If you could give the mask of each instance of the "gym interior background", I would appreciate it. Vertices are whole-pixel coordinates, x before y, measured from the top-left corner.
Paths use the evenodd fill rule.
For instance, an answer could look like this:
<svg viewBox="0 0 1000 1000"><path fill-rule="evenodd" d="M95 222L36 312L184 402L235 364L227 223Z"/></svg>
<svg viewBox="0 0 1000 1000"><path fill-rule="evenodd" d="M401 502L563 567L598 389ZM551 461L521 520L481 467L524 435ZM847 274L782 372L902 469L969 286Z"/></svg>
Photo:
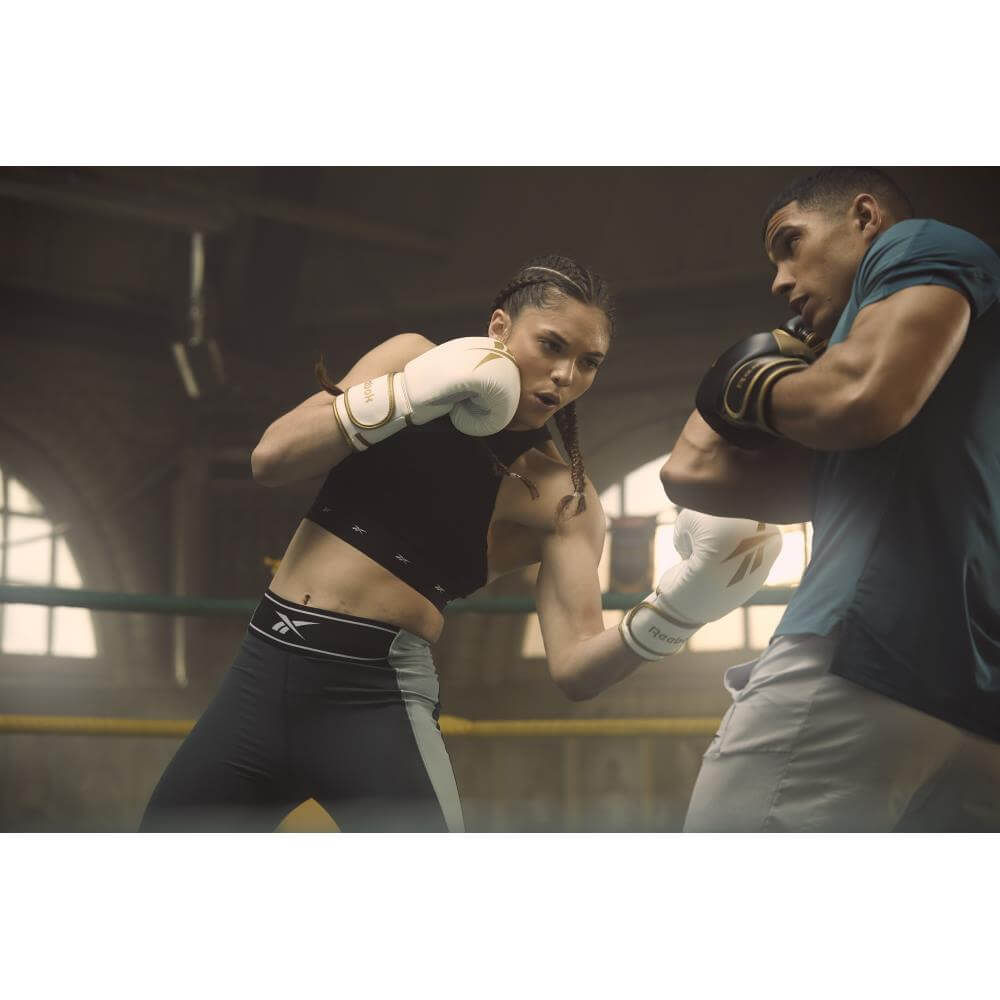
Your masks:
<svg viewBox="0 0 1000 1000"><path fill-rule="evenodd" d="M317 389L311 369L320 355L336 376L376 342L401 331L419 331L435 341L485 332L490 300L523 261L536 253L565 252L606 276L617 294L619 330L606 366L580 408L582 450L612 526L602 571L603 589L642 591L674 555L669 540L673 509L659 491L657 470L684 423L701 373L732 340L787 319L787 306L770 295L771 269L761 249L762 212L784 182L813 168L8 168L0 168L0 528L0 582L140 593L256 599L319 482L267 490L251 480L248 454L269 422ZM240 616L191 617L0 604L0 714L180 719L197 717L229 665L246 623ZM709 732L683 734L446 736L470 830L678 830ZM535 622L528 614L449 614L435 657L441 677L443 713L470 719L719 718L728 704L720 674L765 646L780 606L743 608L695 638L683 654L641 670L590 702L567 702L547 677ZM0 831L131 831L179 739L0 732ZM996 168L889 168L922 215L960 226L1000 249L1000 177ZM808 552L809 527L792 525L770 583L794 586ZM530 572L496 581L482 596L530 594ZM329 829L329 819L305 808L285 829Z"/></svg>

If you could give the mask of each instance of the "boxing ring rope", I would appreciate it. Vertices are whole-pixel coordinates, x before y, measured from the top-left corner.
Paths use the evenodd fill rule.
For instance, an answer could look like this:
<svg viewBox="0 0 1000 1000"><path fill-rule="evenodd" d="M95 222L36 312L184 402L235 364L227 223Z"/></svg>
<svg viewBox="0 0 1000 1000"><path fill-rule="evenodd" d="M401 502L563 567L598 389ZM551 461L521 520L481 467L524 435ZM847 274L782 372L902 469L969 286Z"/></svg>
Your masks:
<svg viewBox="0 0 1000 1000"><path fill-rule="evenodd" d="M95 611L113 611L208 617L219 616L249 616L257 606L259 599L233 599L170 595L140 594L37 586L2 584L0 588L0 603L26 604L84 608ZM446 613L475 613L524 614L536 611L535 599L529 596L498 595L454 600L447 605ZM747 601L746 605L765 604L787 604L796 588L782 587L764 587ZM606 610L627 610L646 598L646 594L607 593L602 594L602 607Z"/></svg>
<svg viewBox="0 0 1000 1000"><path fill-rule="evenodd" d="M438 720L442 733L451 736L519 736L526 735L549 736L673 735L714 735L719 719L710 717L500 720L471 720L443 714ZM129 737L180 738L186 735L194 725L194 720L151 719L0 714L0 733L21 733Z"/></svg>

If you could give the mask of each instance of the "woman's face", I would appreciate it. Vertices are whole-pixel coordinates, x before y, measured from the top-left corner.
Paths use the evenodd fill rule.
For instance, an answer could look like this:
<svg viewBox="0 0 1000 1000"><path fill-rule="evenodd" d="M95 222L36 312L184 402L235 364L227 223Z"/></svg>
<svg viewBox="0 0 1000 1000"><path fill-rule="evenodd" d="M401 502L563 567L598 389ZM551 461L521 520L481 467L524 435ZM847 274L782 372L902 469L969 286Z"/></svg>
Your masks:
<svg viewBox="0 0 1000 1000"><path fill-rule="evenodd" d="M529 429L541 427L555 412L580 397L592 384L609 348L610 337L608 319L600 308L561 295L555 304L544 307L525 306L512 322L506 311L496 309L490 321L489 335L505 342L517 361L521 375L521 396L517 410L509 427L513 429Z"/></svg>

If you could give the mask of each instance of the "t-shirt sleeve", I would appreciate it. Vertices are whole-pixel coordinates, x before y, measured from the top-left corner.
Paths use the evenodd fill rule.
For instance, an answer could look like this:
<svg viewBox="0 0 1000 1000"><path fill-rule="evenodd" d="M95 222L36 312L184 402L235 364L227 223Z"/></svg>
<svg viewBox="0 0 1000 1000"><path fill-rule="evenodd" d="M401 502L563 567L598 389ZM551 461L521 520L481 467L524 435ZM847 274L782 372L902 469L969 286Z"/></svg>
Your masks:
<svg viewBox="0 0 1000 1000"><path fill-rule="evenodd" d="M879 301L906 287L933 284L952 288L965 296L970 304L974 321L1000 299L1000 257L985 243L966 231L931 220L915 220L898 224L887 231L865 258L858 275L858 309Z"/></svg>

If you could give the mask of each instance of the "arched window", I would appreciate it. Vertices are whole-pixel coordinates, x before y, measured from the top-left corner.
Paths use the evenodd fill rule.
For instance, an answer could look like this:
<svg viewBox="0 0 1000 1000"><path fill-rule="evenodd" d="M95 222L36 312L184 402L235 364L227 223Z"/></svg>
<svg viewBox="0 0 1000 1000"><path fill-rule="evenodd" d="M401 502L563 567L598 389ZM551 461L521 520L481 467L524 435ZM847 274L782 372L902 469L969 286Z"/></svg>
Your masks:
<svg viewBox="0 0 1000 1000"><path fill-rule="evenodd" d="M668 458L669 453L638 467L602 492L601 502L608 519L624 516L656 516L653 553L653 581L681 558L672 544L676 511L664 494L658 473ZM785 609L785 604L765 604L737 609L718 621L709 623L692 636L685 648L688 652L765 649ZM782 525L783 549L767 577L766 585L788 587L798 586L807 563L812 535L812 524ZM544 657L544 651L537 616L531 615L526 622L522 652L523 657ZM599 572L601 591L607 591L610 578L610 530L606 536ZM618 611L604 611L605 628L617 624L625 613Z"/></svg>
<svg viewBox="0 0 1000 1000"><path fill-rule="evenodd" d="M80 588L82 583L74 558L58 527L46 515L40 502L22 483L0 466L0 580L5 583ZM18 604L0 604L0 652L11 654L50 655L66 657L94 658L97 652L91 613L87 609Z"/></svg>

